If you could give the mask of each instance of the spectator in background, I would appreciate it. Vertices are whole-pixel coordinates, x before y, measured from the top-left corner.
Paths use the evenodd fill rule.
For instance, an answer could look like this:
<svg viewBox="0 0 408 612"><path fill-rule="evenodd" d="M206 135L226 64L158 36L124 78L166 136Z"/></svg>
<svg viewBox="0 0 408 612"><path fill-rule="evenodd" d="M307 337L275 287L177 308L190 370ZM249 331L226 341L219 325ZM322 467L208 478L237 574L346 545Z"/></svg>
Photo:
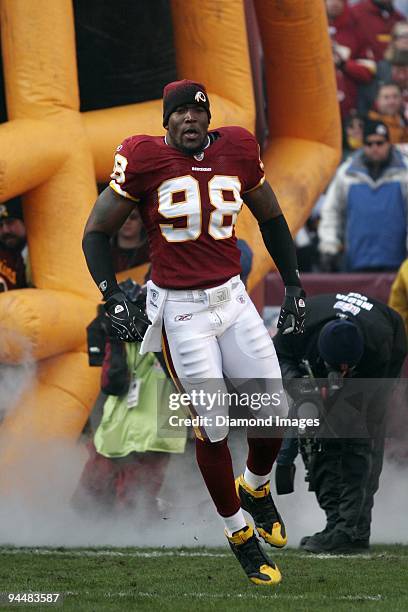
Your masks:
<svg viewBox="0 0 408 612"><path fill-rule="evenodd" d="M385 124L377 121L366 120L364 124L364 147L340 166L330 186L321 210L321 218L318 231L321 266L324 271L337 271L343 267L352 272L367 271L384 271L397 270L406 256L408 187L408 169L407 164L400 152L390 143L388 129ZM345 259L343 266L338 262L342 255Z"/></svg>
<svg viewBox="0 0 408 612"><path fill-rule="evenodd" d="M111 335L109 322L103 310L88 327L88 353L91 366L102 366L101 381L101 393L93 412L91 423L94 434L87 444L89 455L73 498L73 506L82 512L105 513L132 511L140 507L148 511L150 519L157 519L159 510L157 496L163 481L171 453L183 453L187 436L184 427L176 431L177 435L166 437L159 424L166 421L170 393L174 392L174 386L159 359L152 352L142 356L139 353L140 343L125 343ZM140 286L129 279L119 284L129 300L145 308L145 295ZM98 414L103 403L103 415Z"/></svg>
<svg viewBox="0 0 408 612"><path fill-rule="evenodd" d="M408 142L408 127L402 113L403 109L402 100L402 94L398 85L394 83L380 85L375 102L375 110L371 110L368 114L368 118L375 121L379 121L385 124L389 130L390 140L393 144Z"/></svg>
<svg viewBox="0 0 408 612"><path fill-rule="evenodd" d="M408 104L408 22L397 22L392 31L392 39L384 54L384 59L378 62L376 77L370 84L359 86L358 109L360 114L366 115L374 104L380 85L384 84L395 83L399 86L402 94L403 116L406 122L408 118L408 114L405 110Z"/></svg>
<svg viewBox="0 0 408 612"><path fill-rule="evenodd" d="M300 228L295 237L295 241L298 263L299 272L315 272L319 270L319 257L318 248L317 228L319 220L319 216L313 212L307 220L303 227Z"/></svg>
<svg viewBox="0 0 408 612"><path fill-rule="evenodd" d="M400 88L402 99L402 106L401 113L406 125L408 122L408 50L396 51L393 56L390 62L390 66L392 78L392 81L396 83ZM408 43L408 36L407 41Z"/></svg>
<svg viewBox="0 0 408 612"><path fill-rule="evenodd" d="M391 37L391 41L386 50L384 54L384 60L390 62L391 62L396 55L400 52L404 52L408 51L408 21L405 21L396 23L392 30ZM383 80L390 80L395 81L391 72L387 75L385 72Z"/></svg>
<svg viewBox="0 0 408 612"><path fill-rule="evenodd" d="M17 197L6 202L0 204L0 292L15 289L27 287L25 259L27 257L26 236L26 231L23 219L21 200Z"/></svg>
<svg viewBox="0 0 408 612"><path fill-rule="evenodd" d="M363 146L363 118L353 111L345 121L343 132L343 161L346 159L357 150Z"/></svg>
<svg viewBox="0 0 408 612"><path fill-rule="evenodd" d="M374 56L375 61L380 61L383 57L385 51L391 40L391 30L398 21L404 21L404 17L400 12L395 9L393 0L362 0L350 8L354 18L361 24L364 29L366 44L372 51Z"/></svg>
<svg viewBox="0 0 408 612"><path fill-rule="evenodd" d="M361 26L353 17L346 0L325 0L329 24L329 30L332 44L333 58L336 70L337 92L342 119L346 119L350 112L357 107L358 84L368 83L373 79L376 69L376 65L371 52L366 46L364 32Z"/></svg>
<svg viewBox="0 0 408 612"><path fill-rule="evenodd" d="M140 265L149 261L149 252L146 233L138 210L136 206L111 242L111 251L113 259L114 268L116 272L127 270L133 267Z"/></svg>
<svg viewBox="0 0 408 612"><path fill-rule="evenodd" d="M98 418L102 403L103 414L98 427L87 444L89 455L73 498L73 504L80 512L93 513L97 510L102 514L134 510L141 505L152 517L157 518L157 495L163 480L170 456L166 447L167 441L163 438L156 440L154 432L157 425L157 401L158 385L166 378L156 357L151 352L142 359L138 354L139 344L129 345L109 335L107 318L103 312L88 327L88 343L96 352L93 357L103 356L103 363L97 360L89 365L102 365L101 392L95 405L88 427ZM134 208L130 215L111 241L111 250L115 272L127 270L149 261L147 237L138 209ZM136 284L129 279L120 285L130 292ZM177 438L174 446L175 452L183 452ZM139 381L140 387L137 391L140 399L135 397L135 381ZM140 392L143 379L143 393Z"/></svg>

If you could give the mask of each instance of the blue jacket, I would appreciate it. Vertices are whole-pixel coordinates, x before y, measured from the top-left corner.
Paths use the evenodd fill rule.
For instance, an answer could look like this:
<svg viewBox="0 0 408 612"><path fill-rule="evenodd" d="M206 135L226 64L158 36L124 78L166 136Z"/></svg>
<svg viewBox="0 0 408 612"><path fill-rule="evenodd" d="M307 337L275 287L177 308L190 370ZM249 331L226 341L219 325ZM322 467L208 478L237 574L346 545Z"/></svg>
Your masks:
<svg viewBox="0 0 408 612"><path fill-rule="evenodd" d="M329 189L321 211L321 219L318 231L319 239L319 249L322 253L337 254L344 249L347 268L351 271L374 268L398 269L407 254L408 167L405 158L397 149L393 147L390 162L376 181L372 179L363 160L363 151L359 150L339 168Z"/></svg>

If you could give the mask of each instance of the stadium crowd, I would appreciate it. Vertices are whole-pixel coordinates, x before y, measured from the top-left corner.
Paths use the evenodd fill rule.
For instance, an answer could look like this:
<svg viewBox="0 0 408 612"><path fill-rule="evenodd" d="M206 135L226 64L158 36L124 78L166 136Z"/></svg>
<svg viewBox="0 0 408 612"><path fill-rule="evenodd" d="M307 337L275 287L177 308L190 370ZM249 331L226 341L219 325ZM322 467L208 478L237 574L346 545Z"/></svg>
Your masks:
<svg viewBox="0 0 408 612"><path fill-rule="evenodd" d="M356 3L349 0L325 0L331 38L339 104L343 131L343 162L324 195L319 199L309 220L296 237L300 269L305 272L320 272L397 271L406 256L407 220L406 207L408 119L405 108L408 88L408 23L404 14L398 10L393 0L366 0Z"/></svg>

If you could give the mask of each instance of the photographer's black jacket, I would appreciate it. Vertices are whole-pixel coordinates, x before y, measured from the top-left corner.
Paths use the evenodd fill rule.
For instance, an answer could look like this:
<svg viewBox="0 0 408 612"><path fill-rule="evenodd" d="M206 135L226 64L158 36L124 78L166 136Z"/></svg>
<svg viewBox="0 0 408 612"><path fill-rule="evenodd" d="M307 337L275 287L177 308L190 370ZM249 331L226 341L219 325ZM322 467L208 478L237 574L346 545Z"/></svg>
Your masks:
<svg viewBox="0 0 408 612"><path fill-rule="evenodd" d="M301 363L302 358L309 361L315 377L324 377L328 374L318 353L317 343L320 330L328 322L339 317L349 319L359 326L364 338L365 350L362 358L353 373L353 377L364 378L393 378L398 377L407 352L407 343L404 325L400 315L386 305L370 297L351 292L324 294L311 297L306 300L306 308L305 331L303 335L292 336L293 334L283 335L280 330L273 340L281 368L285 380L304 375Z"/></svg>

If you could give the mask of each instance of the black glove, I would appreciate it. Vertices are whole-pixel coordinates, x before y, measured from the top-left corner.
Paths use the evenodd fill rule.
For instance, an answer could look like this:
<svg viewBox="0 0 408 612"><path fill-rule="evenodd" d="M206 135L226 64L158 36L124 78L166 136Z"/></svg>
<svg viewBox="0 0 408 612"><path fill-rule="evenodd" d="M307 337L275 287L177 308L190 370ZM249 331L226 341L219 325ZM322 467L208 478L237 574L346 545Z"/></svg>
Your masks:
<svg viewBox="0 0 408 612"><path fill-rule="evenodd" d="M141 342L150 323L148 318L144 312L136 305L129 301L121 291L114 294L108 299L104 305L105 310L107 315L110 320L112 329L114 336L125 342Z"/></svg>
<svg viewBox="0 0 408 612"><path fill-rule="evenodd" d="M302 334L304 330L305 314L305 300L304 302L305 292L301 287L295 286L285 286L285 296L278 320L277 329L282 328L283 336L290 333L297 334Z"/></svg>

